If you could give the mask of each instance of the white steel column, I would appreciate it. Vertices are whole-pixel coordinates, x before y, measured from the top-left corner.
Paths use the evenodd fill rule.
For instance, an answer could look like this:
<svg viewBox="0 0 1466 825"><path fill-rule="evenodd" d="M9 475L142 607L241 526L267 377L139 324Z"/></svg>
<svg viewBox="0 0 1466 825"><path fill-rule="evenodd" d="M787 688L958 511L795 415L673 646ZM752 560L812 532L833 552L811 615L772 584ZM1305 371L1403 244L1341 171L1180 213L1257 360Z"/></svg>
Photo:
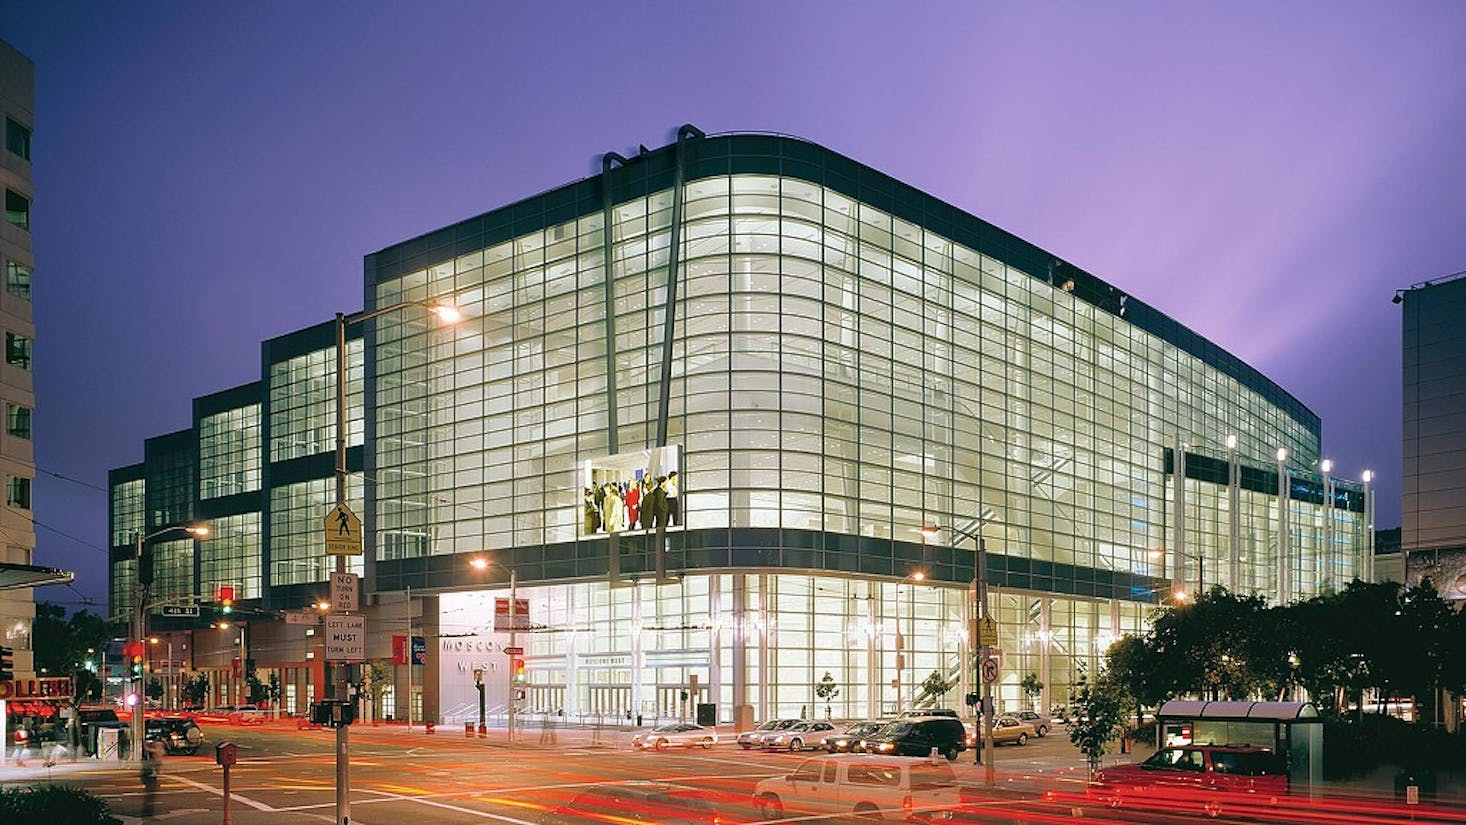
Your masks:
<svg viewBox="0 0 1466 825"><path fill-rule="evenodd" d="M769 669L769 643L768 607L770 599L770 576L762 573L759 577L760 585L757 616L758 632L758 660L760 685L758 707L759 714L758 718L762 720L770 718L769 696L774 686Z"/></svg>
<svg viewBox="0 0 1466 825"><path fill-rule="evenodd" d="M1326 579L1325 569L1332 571L1335 567L1335 553L1333 508L1333 491L1334 483L1331 475L1332 461L1325 459L1320 464L1322 476L1324 505L1322 509L1324 521L1323 540L1323 552L1319 553L1315 565L1315 593L1322 591L1322 585Z"/></svg>
<svg viewBox="0 0 1466 825"><path fill-rule="evenodd" d="M1291 584L1290 533L1288 507L1289 494L1286 462L1288 454L1286 448L1279 448L1276 454L1278 494L1277 501L1277 544L1278 556L1277 563L1278 579L1277 596L1279 605L1287 604L1291 600L1292 592Z"/></svg>
<svg viewBox="0 0 1466 825"><path fill-rule="evenodd" d="M732 577L732 635L732 698L733 710L736 715L738 708L748 705L748 686L747 647L749 635L747 631L746 590L746 574L734 573Z"/></svg>
<svg viewBox="0 0 1466 825"><path fill-rule="evenodd" d="M1185 482L1186 470L1185 445L1178 433L1173 446L1173 506L1174 512L1172 550L1175 562L1172 568L1172 589L1176 592L1184 591L1184 561L1186 557L1185 524Z"/></svg>
<svg viewBox="0 0 1466 825"><path fill-rule="evenodd" d="M1053 637L1051 619L1052 598L1044 597L1040 599L1040 663L1038 676L1043 685L1040 698L1043 713L1047 713L1050 699L1050 687L1052 680L1052 666L1051 641Z"/></svg>
<svg viewBox="0 0 1466 825"><path fill-rule="evenodd" d="M722 576L712 572L708 577L708 603L709 607L708 620L710 631L709 675L707 688L710 702L722 705L723 685L721 659L721 643L723 619L721 600L721 588ZM693 697L694 706L698 698Z"/></svg>
<svg viewBox="0 0 1466 825"><path fill-rule="evenodd" d="M643 695L642 672L643 668L642 641L643 630L642 583L636 580L631 587L632 608L631 635L630 645L631 653L630 661L631 677L631 703L634 717L643 714Z"/></svg>
<svg viewBox="0 0 1466 825"><path fill-rule="evenodd" d="M884 634L879 631L876 611L878 582L866 582L867 594L864 600L865 606L865 628L867 659L866 670L866 707L865 718L871 720L883 718L880 701L882 682L880 641Z"/></svg>
<svg viewBox="0 0 1466 825"><path fill-rule="evenodd" d="M1228 587L1234 594L1241 590L1241 564L1240 491L1240 467L1237 460L1237 439L1235 435L1229 435L1226 442L1228 449L1229 552Z"/></svg>
<svg viewBox="0 0 1466 825"><path fill-rule="evenodd" d="M1368 582L1375 582L1374 560L1375 552L1375 517L1374 513L1375 499L1371 485L1373 474L1371 470L1365 470L1362 475L1363 486L1364 508L1363 518L1365 534L1363 538L1364 556L1362 568L1364 572L1363 579ZM1402 579L1406 570L1402 567Z"/></svg>

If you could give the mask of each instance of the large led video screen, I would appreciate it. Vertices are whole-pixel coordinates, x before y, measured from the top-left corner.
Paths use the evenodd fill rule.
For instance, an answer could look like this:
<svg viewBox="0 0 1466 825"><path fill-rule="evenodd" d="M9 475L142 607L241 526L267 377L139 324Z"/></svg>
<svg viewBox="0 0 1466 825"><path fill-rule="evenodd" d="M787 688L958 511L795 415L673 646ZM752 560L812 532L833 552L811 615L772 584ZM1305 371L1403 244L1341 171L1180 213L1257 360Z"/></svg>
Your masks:
<svg viewBox="0 0 1466 825"><path fill-rule="evenodd" d="M682 503L684 493L680 463L680 448L675 445L588 459L582 467L582 500L581 535L592 536L662 529L679 529L683 526Z"/></svg>

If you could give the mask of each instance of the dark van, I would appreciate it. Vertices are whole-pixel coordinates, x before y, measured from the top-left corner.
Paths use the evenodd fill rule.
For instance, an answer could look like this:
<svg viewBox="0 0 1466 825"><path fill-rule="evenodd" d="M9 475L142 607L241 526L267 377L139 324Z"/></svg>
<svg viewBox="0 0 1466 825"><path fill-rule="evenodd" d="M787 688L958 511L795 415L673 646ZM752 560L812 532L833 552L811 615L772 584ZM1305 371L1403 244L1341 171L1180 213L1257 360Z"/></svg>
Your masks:
<svg viewBox="0 0 1466 825"><path fill-rule="evenodd" d="M965 749L966 730L958 718L943 717L905 718L892 722L865 740L867 753L922 757L927 756L934 750L954 762L961 751Z"/></svg>

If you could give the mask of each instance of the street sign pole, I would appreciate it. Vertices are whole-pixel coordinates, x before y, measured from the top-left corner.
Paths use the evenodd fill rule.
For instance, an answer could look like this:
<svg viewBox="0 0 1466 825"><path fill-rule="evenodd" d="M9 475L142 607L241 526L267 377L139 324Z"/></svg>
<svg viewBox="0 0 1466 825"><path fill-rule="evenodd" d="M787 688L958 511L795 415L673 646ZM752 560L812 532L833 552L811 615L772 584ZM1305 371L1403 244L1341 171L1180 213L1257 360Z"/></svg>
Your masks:
<svg viewBox="0 0 1466 825"><path fill-rule="evenodd" d="M981 744L984 767L985 784L992 787L995 783L995 761L993 732L994 714L992 694L992 683L984 678L982 687L983 701L983 717L982 722L983 740ZM977 564L978 568L980 620L986 636L986 626L991 620L989 611L988 588L987 557L984 538L979 534ZM983 638L982 659L985 663L992 654L991 638Z"/></svg>
<svg viewBox="0 0 1466 825"><path fill-rule="evenodd" d="M335 319L336 400L336 453L335 482L337 508L344 508L346 501L346 390L345 383L346 361L346 316L338 312ZM350 748L349 725L337 725L335 731L335 772L336 776L335 825L350 825ZM349 666L336 667L335 698L343 701L349 697L347 682ZM348 573L345 555L337 554L335 561L335 573Z"/></svg>

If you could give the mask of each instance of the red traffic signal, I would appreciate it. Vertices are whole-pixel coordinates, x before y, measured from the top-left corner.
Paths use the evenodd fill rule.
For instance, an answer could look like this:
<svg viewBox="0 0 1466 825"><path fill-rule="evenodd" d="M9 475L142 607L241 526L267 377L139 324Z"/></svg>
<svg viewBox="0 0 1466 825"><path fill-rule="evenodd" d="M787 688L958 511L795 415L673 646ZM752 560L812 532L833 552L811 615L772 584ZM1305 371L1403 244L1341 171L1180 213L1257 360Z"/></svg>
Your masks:
<svg viewBox="0 0 1466 825"><path fill-rule="evenodd" d="M516 684L523 684L526 680L526 675L525 664L523 656L516 655L511 657L510 667L513 680Z"/></svg>

